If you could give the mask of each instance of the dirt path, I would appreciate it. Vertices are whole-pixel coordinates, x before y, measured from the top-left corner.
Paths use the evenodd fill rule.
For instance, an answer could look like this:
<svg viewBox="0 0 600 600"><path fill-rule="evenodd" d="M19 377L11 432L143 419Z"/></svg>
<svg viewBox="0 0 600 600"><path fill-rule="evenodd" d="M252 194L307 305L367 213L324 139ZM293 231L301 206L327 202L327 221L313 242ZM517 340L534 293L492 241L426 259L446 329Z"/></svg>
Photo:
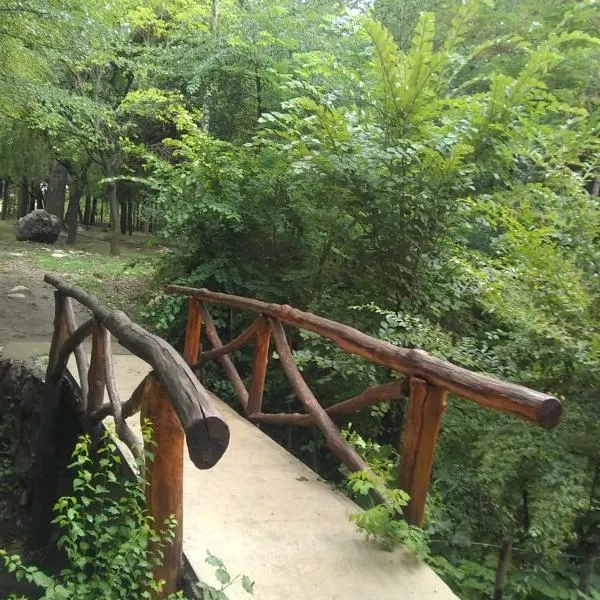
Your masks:
<svg viewBox="0 0 600 600"><path fill-rule="evenodd" d="M122 258L107 257L108 245L105 232L100 229L80 233L79 243L75 248L66 246L63 236L53 245L16 241L14 234L14 222L0 220L0 356L23 359L46 354L52 337L54 313L54 289L43 281L45 272L53 272L66 278L90 292L98 295L104 304L132 312L128 309L147 293L158 251L147 247L149 238L141 234L124 240ZM90 315L86 310L74 303L77 320L80 324Z"/></svg>
<svg viewBox="0 0 600 600"><path fill-rule="evenodd" d="M54 302L52 288L43 282L44 272L36 267L33 259L18 252L7 252L0 263L0 294L2 299L0 303L0 346L13 341L49 342L53 331Z"/></svg>

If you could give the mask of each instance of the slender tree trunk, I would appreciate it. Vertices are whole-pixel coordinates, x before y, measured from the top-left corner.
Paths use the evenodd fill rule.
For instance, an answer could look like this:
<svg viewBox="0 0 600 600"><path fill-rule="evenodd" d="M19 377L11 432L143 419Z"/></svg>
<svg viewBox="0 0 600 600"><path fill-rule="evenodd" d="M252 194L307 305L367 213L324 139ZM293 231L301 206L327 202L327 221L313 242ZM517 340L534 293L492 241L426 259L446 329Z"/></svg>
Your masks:
<svg viewBox="0 0 600 600"><path fill-rule="evenodd" d="M130 197L127 202L128 206L127 219L127 231L130 236L134 235L133 234L133 229L134 219L133 215L134 209L134 200Z"/></svg>
<svg viewBox="0 0 600 600"><path fill-rule="evenodd" d="M83 191L83 183L79 177L72 177L72 188L70 191L70 196L66 219L68 231L66 243L73 246L76 242L80 201Z"/></svg>
<svg viewBox="0 0 600 600"><path fill-rule="evenodd" d="M120 253L120 242L119 221L120 223L119 206L117 196L117 189L116 182L112 181L108 185L109 201L111 221L111 229L110 252L111 256L118 256Z"/></svg>
<svg viewBox="0 0 600 600"><path fill-rule="evenodd" d="M96 224L97 206L97 198L98 197L94 196L92 198L92 202L90 218L90 226L94 226Z"/></svg>
<svg viewBox="0 0 600 600"><path fill-rule="evenodd" d="M512 546L512 539L504 539L500 548L495 580L493 600L503 600L504 589L508 572L510 565Z"/></svg>
<svg viewBox="0 0 600 600"><path fill-rule="evenodd" d="M591 191L592 196L599 196L600 194L600 177L596 177L596 178L593 183L592 189L592 193Z"/></svg>
<svg viewBox="0 0 600 600"><path fill-rule="evenodd" d="M212 0L211 8L210 25L210 32L213 36L217 34L218 27L219 23L219 0Z"/></svg>
<svg viewBox="0 0 600 600"><path fill-rule="evenodd" d="M68 176L65 166L56 161L53 172L50 178L46 198L46 210L51 213L57 215L62 224L64 218L64 209L66 194L66 188Z"/></svg>
<svg viewBox="0 0 600 600"><path fill-rule="evenodd" d="M100 215L100 225L103 225L104 223L104 215L105 201L104 196L101 200Z"/></svg>
<svg viewBox="0 0 600 600"><path fill-rule="evenodd" d="M9 194L10 178L6 178L3 180L2 199L2 210L1 217L4 221L9 215Z"/></svg>
<svg viewBox="0 0 600 600"><path fill-rule="evenodd" d="M262 96L262 81L257 68L255 68L255 80L256 92L257 114L257 118L259 120L263 113Z"/></svg>
<svg viewBox="0 0 600 600"><path fill-rule="evenodd" d="M597 544L593 543L587 543L585 546L583 561L581 568L579 582L579 588L582 593L586 595L589 593L591 587L591 583L594 572L594 567L597 554Z"/></svg>
<svg viewBox="0 0 600 600"><path fill-rule="evenodd" d="M20 218L26 215L28 211L28 195L29 197L28 188L28 179L24 174L21 179L18 210L17 217Z"/></svg>
<svg viewBox="0 0 600 600"><path fill-rule="evenodd" d="M90 223L90 215L92 202L91 201L91 196L88 192L85 197L84 204L84 210L82 222L86 229L89 229Z"/></svg>
<svg viewBox="0 0 600 600"><path fill-rule="evenodd" d="M123 236L127 233L127 200L122 198L119 200L120 210L120 231Z"/></svg>
<svg viewBox="0 0 600 600"><path fill-rule="evenodd" d="M30 186L29 199L29 212L30 212L36 209L36 196L35 183L31 182Z"/></svg>

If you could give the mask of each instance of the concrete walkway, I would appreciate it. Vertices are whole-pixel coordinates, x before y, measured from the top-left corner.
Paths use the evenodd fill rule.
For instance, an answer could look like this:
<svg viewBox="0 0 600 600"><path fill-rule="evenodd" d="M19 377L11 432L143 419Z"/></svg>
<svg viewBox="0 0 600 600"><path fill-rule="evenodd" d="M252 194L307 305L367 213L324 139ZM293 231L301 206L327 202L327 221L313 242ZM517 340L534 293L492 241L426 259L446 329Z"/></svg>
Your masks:
<svg viewBox="0 0 600 600"><path fill-rule="evenodd" d="M232 575L245 574L257 582L253 598L261 600L448 600L456 598L436 574L406 550L399 549L392 553L380 550L364 538L349 520L349 515L360 510L353 502L321 480L315 473L221 401L219 408L231 431L230 446L222 459L212 470L198 471L186 457L184 480L184 553L200 578L213 583L213 569L204 563L207 550L221 558ZM149 370L145 363L131 355L115 355L115 372L122 400L126 400ZM231 600L249 598L238 584L226 590ZM25 348L19 348L19 358L24 358ZM10 348L5 348L4 355L10 355ZM72 373L77 373L71 362Z"/></svg>

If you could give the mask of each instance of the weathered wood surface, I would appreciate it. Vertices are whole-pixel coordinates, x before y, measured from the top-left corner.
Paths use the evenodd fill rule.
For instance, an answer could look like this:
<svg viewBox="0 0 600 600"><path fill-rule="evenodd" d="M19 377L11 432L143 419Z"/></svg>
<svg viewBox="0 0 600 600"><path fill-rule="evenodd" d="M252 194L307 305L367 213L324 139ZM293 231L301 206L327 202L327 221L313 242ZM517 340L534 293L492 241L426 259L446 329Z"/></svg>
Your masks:
<svg viewBox="0 0 600 600"><path fill-rule="evenodd" d="M410 380L410 392L409 407L404 426L401 453L401 460L398 487L406 491L411 497L405 511L405 517L408 523L419 526L423 523L425 506L430 480L438 434L440 428L442 416L447 404L447 392L413 376Z"/></svg>
<svg viewBox="0 0 600 600"><path fill-rule="evenodd" d="M225 354L221 354L218 358L221 365L231 383L237 397L245 412L247 413L249 393L232 361L230 357ZM207 338L215 349L221 349L224 345L219 336L213 321L206 307L201 306L201 312L206 331Z"/></svg>
<svg viewBox="0 0 600 600"><path fill-rule="evenodd" d="M104 371L106 388L108 393L111 411L115 424L115 430L120 439L127 445L136 459L141 459L143 455L143 445L139 439L127 424L123 415L123 411L117 388L114 372L111 348L111 333L105 328L101 326L101 333L103 342L104 354Z"/></svg>
<svg viewBox="0 0 600 600"><path fill-rule="evenodd" d="M251 384L248 402L247 413L251 414L262 410L262 404L265 381L269 357L269 350L271 334L271 328L267 319L260 317L257 325L256 342L252 365L251 378Z"/></svg>
<svg viewBox="0 0 600 600"><path fill-rule="evenodd" d="M105 340L102 331L102 324L95 319L95 324L92 339L91 357L87 380L88 386L87 409L88 413L96 411L102 406L105 390L105 361L106 349L104 345Z"/></svg>
<svg viewBox="0 0 600 600"><path fill-rule="evenodd" d="M79 378L81 383L80 387L84 403L87 403L88 391L86 375L89 367L86 353L84 349L81 345L77 345L74 350ZM62 296L61 299L63 303L63 309L65 321L68 333L71 334L77 329L77 323L71 298ZM84 413L86 408L84 405Z"/></svg>
<svg viewBox="0 0 600 600"><path fill-rule="evenodd" d="M220 346L211 350L207 350L202 353L198 361L194 363L191 367L194 370L201 366L206 361L221 357L226 354L230 354L247 343L251 339L255 336L258 325L258 319L238 336L226 344Z"/></svg>
<svg viewBox="0 0 600 600"><path fill-rule="evenodd" d="M183 357L186 362L191 365L197 362L200 352L200 341L202 322L201 315L198 304L198 300L191 297L188 300L188 309L186 331L185 336Z"/></svg>
<svg viewBox="0 0 600 600"><path fill-rule="evenodd" d="M517 416L525 420L546 428L555 427L560 421L562 410L561 403L553 396L535 391L519 385L502 382L493 378L473 372L432 356L422 350L402 348L374 338L351 327L285 305L271 304L252 299L183 286L171 285L165 288L167 293L192 296L208 303L221 304L264 315L318 334L331 340L347 351L376 363L407 375L420 377L456 395L484 406Z"/></svg>
<svg viewBox="0 0 600 600"><path fill-rule="evenodd" d="M407 383L406 378L379 385L371 386L359 394L353 397L326 408L326 413L332 418L337 418L351 414L364 408L372 406L384 401L399 400L408 396ZM316 425L312 414L293 413L280 413L274 414L258 412L248 415L250 421L266 424L307 426Z"/></svg>
<svg viewBox="0 0 600 600"><path fill-rule="evenodd" d="M345 440L337 427L315 397L303 378L295 362L282 325L277 319L269 319L277 352L282 366L298 398L313 418L325 437L327 445L338 458L352 471L369 470L368 465Z"/></svg>
<svg viewBox="0 0 600 600"><path fill-rule="evenodd" d="M153 440L156 445L150 449L154 455L154 460L146 464L147 485L146 490L146 506L154 521L154 528L160 532L164 532L165 522L175 516L177 524L175 528L173 542L166 545L163 558L160 565L154 567L154 580L164 580L165 584L160 594L152 596L157 600L177 591L179 587L182 570L183 510L183 439L184 435L178 417L173 408L167 394L154 374L152 373L145 378L144 397L142 408L142 419L147 418L153 423Z"/></svg>
<svg viewBox="0 0 600 600"><path fill-rule="evenodd" d="M190 458L198 468L204 469L211 468L220 458L227 448L229 441L229 429L218 413L207 391L199 382L185 361L170 345L160 338L148 332L133 322L122 311L110 311L100 304L95 296L90 295L72 286L59 277L47 273L44 280L55 287L62 295L71 297L90 309L98 321L112 333L122 346L152 366L161 384L167 393L184 429ZM93 411L102 408L100 403Z"/></svg>

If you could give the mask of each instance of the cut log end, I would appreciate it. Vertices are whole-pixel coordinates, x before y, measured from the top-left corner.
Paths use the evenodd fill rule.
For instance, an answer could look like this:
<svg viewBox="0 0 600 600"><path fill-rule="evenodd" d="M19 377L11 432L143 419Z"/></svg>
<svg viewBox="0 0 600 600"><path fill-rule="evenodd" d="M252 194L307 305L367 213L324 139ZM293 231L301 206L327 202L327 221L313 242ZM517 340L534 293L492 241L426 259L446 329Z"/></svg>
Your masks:
<svg viewBox="0 0 600 600"><path fill-rule="evenodd" d="M190 458L197 468L205 470L213 467L218 462L225 452L229 444L230 434L229 427L220 417L210 416L203 420L196 422L186 430L186 439Z"/></svg>
<svg viewBox="0 0 600 600"><path fill-rule="evenodd" d="M548 397L538 406L537 413L537 421L541 427L550 429L556 427L561 421L563 409L561 402L557 399L553 397Z"/></svg>

